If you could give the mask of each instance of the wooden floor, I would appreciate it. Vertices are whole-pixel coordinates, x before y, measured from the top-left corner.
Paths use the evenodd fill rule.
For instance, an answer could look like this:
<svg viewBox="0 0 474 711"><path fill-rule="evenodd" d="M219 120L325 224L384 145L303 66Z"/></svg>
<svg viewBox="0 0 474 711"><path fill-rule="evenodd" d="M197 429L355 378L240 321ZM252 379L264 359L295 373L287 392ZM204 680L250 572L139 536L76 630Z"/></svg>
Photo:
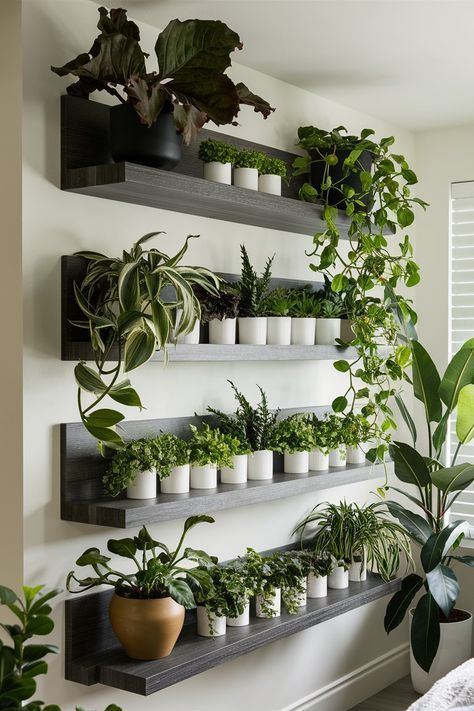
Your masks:
<svg viewBox="0 0 474 711"><path fill-rule="evenodd" d="M354 707L350 711L405 711L419 696L413 690L409 675L390 686L371 698Z"/></svg>

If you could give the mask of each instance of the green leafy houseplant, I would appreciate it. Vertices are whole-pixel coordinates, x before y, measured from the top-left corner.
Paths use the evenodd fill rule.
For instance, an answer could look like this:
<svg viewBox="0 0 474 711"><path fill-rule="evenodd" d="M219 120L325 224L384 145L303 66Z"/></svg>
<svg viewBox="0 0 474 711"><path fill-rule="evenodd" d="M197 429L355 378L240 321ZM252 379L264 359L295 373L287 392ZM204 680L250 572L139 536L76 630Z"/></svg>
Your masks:
<svg viewBox="0 0 474 711"><path fill-rule="evenodd" d="M201 309L201 321L207 323L214 319L223 320L236 318L239 312L240 298L239 292L235 286L220 279L220 281L217 294L211 293L202 288L196 287L194 291L199 301Z"/></svg>
<svg viewBox="0 0 474 711"><path fill-rule="evenodd" d="M36 692L36 677L47 673L48 667L45 657L49 654L55 654L60 650L54 645L34 642L30 642L34 636L47 636L54 628L54 623L51 617L51 607L48 603L61 591L55 590L44 592L44 586L40 585L35 587L24 586L22 599L8 587L0 586L0 604L8 608L18 620L15 624L2 623L1 627L11 640L11 645L0 641L0 709L7 711L61 711L60 707L54 704L46 704L40 700L29 700ZM122 711L116 704L110 704L104 711ZM84 711L77 706L75 711Z"/></svg>
<svg viewBox="0 0 474 711"><path fill-rule="evenodd" d="M310 420L307 415L297 414L280 421L276 425L274 431L272 445L273 450L282 454L286 452L290 454L298 452L310 451L314 448L313 428Z"/></svg>
<svg viewBox="0 0 474 711"><path fill-rule="evenodd" d="M152 539L144 525L134 538L110 539L107 544L108 551L115 555L132 560L137 570L133 573L124 573L114 569L109 564L111 558L101 554L98 548L89 548L75 561L78 567L92 567L93 575L80 579L73 570L69 573L67 579L67 589L71 592L79 593L100 585L108 585L113 587L117 595L127 598L145 600L169 597L189 610L195 606L194 595L187 581L192 578L196 587L206 588L211 585L211 579L208 573L197 567L188 567L182 564L193 562L206 566L212 565L212 559L203 551L188 548L182 549L185 538L191 528L200 523L213 523L214 519L208 516L192 516L185 520L183 531L175 551L171 551L165 544ZM77 584L79 589L72 589L73 584Z"/></svg>
<svg viewBox="0 0 474 711"><path fill-rule="evenodd" d="M453 566L460 564L474 567L474 556L459 555L457 550L468 528L467 523L461 520L449 521L448 512L458 497L474 480L474 465L467 463L456 464L461 446L471 441L474 436L474 339L470 339L452 358L442 378L427 351L418 340L407 341L412 354L412 382L414 397L421 403L425 416L428 440L428 452L424 456L419 452L418 437L414 422L402 400L397 401L402 415L412 436L412 445L396 440L390 448L396 476L404 485L409 484L415 486L415 494L409 493L406 488L390 487L395 491L409 499L410 510L394 500L386 502L390 513L403 525L414 544L420 548L422 575L412 573L403 580L401 591L395 594L388 605L385 620L385 628L388 633L398 626L412 605L418 592L422 593L415 607L411 628L411 647L415 659L423 670L429 671L438 649L440 640L440 623L456 619L454 611L460 588ZM443 465L441 458L447 435L448 421L456 414L456 435L458 442L448 467ZM413 511L414 504L419 513Z"/></svg>
<svg viewBox="0 0 474 711"><path fill-rule="evenodd" d="M156 454L153 439L147 439L146 438L126 442L120 450L115 451L112 461L110 463L102 480L105 490L114 497L119 495L128 485L132 483L135 477L138 472L153 470L156 466Z"/></svg>
<svg viewBox="0 0 474 711"><path fill-rule="evenodd" d="M345 444L350 447L356 447L369 441L373 433L373 429L367 419L360 413L351 412L342 420L342 437Z"/></svg>
<svg viewBox="0 0 474 711"><path fill-rule="evenodd" d="M335 565L343 567L347 570L351 563L354 547L357 543L356 534L356 521L355 510L352 504L348 504L344 501L338 504L322 503L315 506L309 515L295 528L294 533L299 533L301 542L307 548L311 548L318 555L330 555Z"/></svg>
<svg viewBox="0 0 474 711"><path fill-rule="evenodd" d="M340 303L326 299L324 299L319 302L319 310L317 314L317 318L330 319L338 319L343 318L346 312L346 309L343 303Z"/></svg>
<svg viewBox="0 0 474 711"><path fill-rule="evenodd" d="M261 276L259 276L250 262L245 245L241 244L241 255L242 267L240 280L236 284L240 295L239 316L244 317L257 317L262 315L271 277L271 268L274 257L268 258Z"/></svg>
<svg viewBox="0 0 474 711"><path fill-rule="evenodd" d="M296 614L300 608L299 600L300 596L306 593L305 583L309 568L304 557L300 556L298 552L294 551L286 551L284 552L276 552L269 558L270 574L271 578L275 587L281 587L282 600L286 607L289 614Z"/></svg>
<svg viewBox="0 0 474 711"><path fill-rule="evenodd" d="M331 419L327 418L318 418L314 413L311 418L312 435L313 443L313 448L318 450L327 455L332 448L333 440L332 436L333 428Z"/></svg>
<svg viewBox="0 0 474 711"><path fill-rule="evenodd" d="M155 438L153 443L154 447L155 461L158 476L160 480L167 478L171 473L172 468L189 464L190 460L190 453L189 442L182 439L170 433L161 433L159 437Z"/></svg>
<svg viewBox="0 0 474 711"><path fill-rule="evenodd" d="M265 155L259 168L259 173L262 175L276 175L286 179L287 176L287 171L288 169L286 164L283 160L276 158L271 158Z"/></svg>
<svg viewBox="0 0 474 711"><path fill-rule="evenodd" d="M290 294L289 290L282 288L277 288L269 292L264 301L261 311L262 311L262 315L272 317L285 317L289 316L290 306Z"/></svg>
<svg viewBox="0 0 474 711"><path fill-rule="evenodd" d="M210 407L206 410L217 417L222 431L230 433L253 452L264 450L271 448L275 428L278 416L279 410L273 412L269 409L266 395L259 385L261 399L257 406L253 407L243 394L239 392L234 383L228 380L238 403L238 408L232 416Z"/></svg>
<svg viewBox="0 0 474 711"><path fill-rule="evenodd" d="M200 431L194 425L190 425L193 434L189 442L190 460L192 464L202 466L209 464L213 464L218 467L227 466L232 467L233 463L233 457L241 452L242 448L242 443L236 438L229 434L223 433L218 428L212 429L206 423Z"/></svg>
<svg viewBox="0 0 474 711"><path fill-rule="evenodd" d="M237 153L237 149L236 147L226 143L212 139L208 139L200 143L198 154L199 159L206 163L213 162L218 162L224 164L229 163L233 164Z"/></svg>
<svg viewBox="0 0 474 711"><path fill-rule="evenodd" d="M217 125L233 124L241 105L249 105L266 118L273 110L265 100L255 95L242 83L234 84L224 71L231 65L230 52L243 47L238 35L220 21L202 20L172 20L158 37L155 48L159 71L148 72L146 68L146 53L139 47L140 33L136 24L127 19L126 9L107 9L100 7L98 28L100 32L89 51L81 54L61 67L50 67L59 76L74 75L78 80L67 89L69 94L87 99L94 90L105 90L123 103L127 102L134 108L141 122L149 126L155 122L166 104L172 103L177 130L181 131L186 144L209 119ZM117 86L123 90L123 94L118 91Z"/></svg>
<svg viewBox="0 0 474 711"><path fill-rule="evenodd" d="M309 288L305 288L303 289L294 289L289 292L289 307L288 314L294 318L314 318L319 316L321 308L318 294Z"/></svg>
<svg viewBox="0 0 474 711"><path fill-rule="evenodd" d="M234 161L234 168L250 168L255 169L260 171L260 169L265 159L265 155L261 152L244 148L237 151Z"/></svg>
<svg viewBox="0 0 474 711"><path fill-rule="evenodd" d="M247 548L246 554L244 560L247 572L251 577L255 584L254 593L259 596L262 613L267 617L271 618L275 616L277 612L272 608L272 603L276 588L280 587L282 580L281 575L281 571L277 570L275 564L272 565L270 556L263 556L251 548Z"/></svg>
<svg viewBox="0 0 474 711"><path fill-rule="evenodd" d="M181 261L187 250L190 236L173 258L155 248L145 250L141 245L159 233L151 233L144 236L120 257L111 257L95 252L82 252L76 253L87 261L87 270L81 285L74 284L75 298L85 320L72 323L89 331L96 364L95 370L82 362L75 367L75 375L78 387L77 399L81 419L88 431L101 442L116 448L123 445L123 439L114 427L125 418L118 410L99 407L107 396L122 405L142 408L140 397L127 379L119 380L122 372L130 372L147 362L157 349L165 349L172 332L176 338L191 331L196 320L200 318L200 306L192 288L198 285L210 293L217 293L218 278L206 268L182 265ZM106 366L107 358L115 344L119 348L116 363L110 368ZM83 394L94 398L87 406L83 402Z"/></svg>

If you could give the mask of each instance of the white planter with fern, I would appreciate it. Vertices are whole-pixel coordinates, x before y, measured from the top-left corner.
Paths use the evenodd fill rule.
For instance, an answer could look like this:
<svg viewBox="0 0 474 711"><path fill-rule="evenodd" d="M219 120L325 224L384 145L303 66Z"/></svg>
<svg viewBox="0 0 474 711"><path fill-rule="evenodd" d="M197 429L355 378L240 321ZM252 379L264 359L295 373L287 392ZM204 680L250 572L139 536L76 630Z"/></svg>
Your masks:
<svg viewBox="0 0 474 711"><path fill-rule="evenodd" d="M197 608L197 635L205 637L216 637L225 635L226 631L226 617L221 616L217 616L213 613L207 610L206 606L198 605Z"/></svg>
<svg viewBox="0 0 474 711"><path fill-rule="evenodd" d="M309 453L305 451L301 452L293 452L295 453L284 452L284 474L304 474L309 472Z"/></svg>
<svg viewBox="0 0 474 711"><path fill-rule="evenodd" d="M239 167L234 168L233 182L235 186L252 190L258 191L259 184L258 183L258 168Z"/></svg>
<svg viewBox="0 0 474 711"><path fill-rule="evenodd" d="M250 604L248 601L243 612L243 613L234 618L230 617L227 617L227 627L237 627L248 626L250 621Z"/></svg>
<svg viewBox="0 0 474 711"><path fill-rule="evenodd" d="M211 161L203 163L203 173L204 179L225 184L231 185L232 181L232 163L221 163L217 161Z"/></svg>
<svg viewBox="0 0 474 711"><path fill-rule="evenodd" d="M258 450L260 451L255 451L248 455L248 480L265 480L273 478L273 452L269 450Z"/></svg>
<svg viewBox="0 0 474 711"><path fill-rule="evenodd" d="M211 319L209 322L209 343L219 345L234 345L236 342L236 318L223 318L222 320L218 319Z"/></svg>
<svg viewBox="0 0 474 711"><path fill-rule="evenodd" d="M366 454L365 449L363 445L357 446L347 446L347 464L364 464L366 460Z"/></svg>
<svg viewBox="0 0 474 711"><path fill-rule="evenodd" d="M367 578L367 571L366 566L364 561L360 560L353 560L350 566L349 571L349 582L364 582Z"/></svg>
<svg viewBox="0 0 474 711"><path fill-rule="evenodd" d="M217 464L209 463L204 465L199 465L191 464L191 489L215 489L217 486Z"/></svg>
<svg viewBox="0 0 474 711"><path fill-rule="evenodd" d="M346 449L345 445L339 445L339 447L330 451L329 454L329 467L341 468L346 466L347 460Z"/></svg>
<svg viewBox="0 0 474 711"><path fill-rule="evenodd" d="M189 463L184 465L173 467L169 476L160 481L160 489L162 494L175 494L188 493L190 489L190 467Z"/></svg>
<svg viewBox="0 0 474 711"><path fill-rule="evenodd" d="M337 565L333 570L328 577L328 587L332 589L346 589L349 585L349 571L342 565Z"/></svg>
<svg viewBox="0 0 474 711"><path fill-rule="evenodd" d="M266 193L281 196L281 176L277 175L269 174L260 174L258 180L258 191Z"/></svg>
<svg viewBox="0 0 474 711"><path fill-rule="evenodd" d="M145 471L137 472L132 482L127 487L127 498L132 499L152 499L156 498L157 492L157 475L155 469Z"/></svg>
<svg viewBox="0 0 474 711"><path fill-rule="evenodd" d="M263 600L261 595L256 595L256 617L260 618L279 617L281 614L281 588L274 588L273 591L265 596L265 600ZM268 610L269 614L265 613L265 606Z"/></svg>
<svg viewBox="0 0 474 711"><path fill-rule="evenodd" d="M297 597L296 598L296 603L299 607L303 607L307 605L307 579L303 577L300 581L301 587L302 587L302 591L298 593Z"/></svg>
<svg viewBox="0 0 474 711"><path fill-rule="evenodd" d="M220 479L222 484L242 484L247 481L248 457L246 454L242 454L233 456L233 467L223 466L221 469Z"/></svg>
<svg viewBox="0 0 474 711"><path fill-rule="evenodd" d="M329 453L324 453L318 449L313 449L309 454L309 467L310 471L325 471L329 469Z"/></svg>

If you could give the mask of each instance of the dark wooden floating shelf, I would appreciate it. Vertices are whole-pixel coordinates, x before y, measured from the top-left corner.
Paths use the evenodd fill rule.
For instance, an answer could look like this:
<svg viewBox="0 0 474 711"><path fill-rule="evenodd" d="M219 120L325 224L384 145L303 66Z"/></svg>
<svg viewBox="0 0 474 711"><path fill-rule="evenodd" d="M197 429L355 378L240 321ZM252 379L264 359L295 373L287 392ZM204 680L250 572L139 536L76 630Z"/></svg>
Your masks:
<svg viewBox="0 0 474 711"><path fill-rule="evenodd" d="M148 695L278 640L294 634L395 592L400 588L400 580L385 582L377 575L369 574L366 582L352 583L346 590L329 590L326 598L309 600L296 616L283 612L280 618L260 619L253 617L248 627L228 628L226 635L213 639L203 638L196 636L195 613L188 613L183 631L171 656L160 660L145 662L134 661L128 658L118 643L111 629L107 611L111 593L105 592L81 596L66 601L66 679L87 685L99 683L142 695Z"/></svg>

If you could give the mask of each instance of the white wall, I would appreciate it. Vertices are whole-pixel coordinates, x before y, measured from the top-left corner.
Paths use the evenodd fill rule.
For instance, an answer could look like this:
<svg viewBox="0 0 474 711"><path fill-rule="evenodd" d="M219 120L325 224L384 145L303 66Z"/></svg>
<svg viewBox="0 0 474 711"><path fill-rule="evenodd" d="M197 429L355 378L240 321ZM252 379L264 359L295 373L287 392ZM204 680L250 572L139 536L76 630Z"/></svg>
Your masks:
<svg viewBox="0 0 474 711"><path fill-rule="evenodd" d="M59 521L59 422L77 421L72 363L60 362L60 256L85 247L115 254L149 230L167 230L160 247L172 251L189 232L202 235L191 247L189 260L218 270L239 271L239 243L245 242L255 263L262 266L267 255L276 252L274 275L311 279L304 250L310 246L311 238L64 193L58 189L60 168L59 97L67 84L48 71L49 65L62 63L89 46L97 19L97 6L85 0L27 0L23 2L24 18L24 296L25 318L24 359L24 487L25 567L28 582L45 582L48 586L64 585L64 576L80 553L90 545L104 546L107 538L120 532ZM403 629L386 641L382 623L385 601L380 601L200 675L147 699L99 686L89 688L63 680L63 656L52 661L48 678L42 686L41 697L70 709L76 704L99 709L114 700L129 711L152 709L207 711L276 711L341 679L393 650L406 640ZM154 418L201 413L209 402L230 411L234 404L224 381L228 378L253 397L258 382L267 391L272 405L293 406L328 404L340 390L342 376L334 371L330 363L170 364L166 369L154 362L132 376L147 408L140 416ZM406 132L243 67L234 66L232 73L279 108L266 122L245 108L240 114L241 126L232 131L245 138L291 151L297 126L312 123L329 127L343 123L353 132L370 125L381 135L396 133L398 150L411 158L414 150L413 137ZM206 549L224 559L242 553L247 545L262 549L286 543L296 522L319 500L347 498L363 502L376 485L361 484L331 490L318 496L300 497L218 513L215 525L196 530L189 543ZM370 673L356 690L343 692L334 711L341 711L402 674L406 658L398 652L396 664L384 666L384 673ZM152 534L172 544L183 522L177 521L154 526ZM56 641L64 648L62 604L56 609ZM144 47L152 49L157 31L145 27ZM130 411L128 418L138 418L141 414ZM330 711L329 701L324 701L324 711Z"/></svg>

